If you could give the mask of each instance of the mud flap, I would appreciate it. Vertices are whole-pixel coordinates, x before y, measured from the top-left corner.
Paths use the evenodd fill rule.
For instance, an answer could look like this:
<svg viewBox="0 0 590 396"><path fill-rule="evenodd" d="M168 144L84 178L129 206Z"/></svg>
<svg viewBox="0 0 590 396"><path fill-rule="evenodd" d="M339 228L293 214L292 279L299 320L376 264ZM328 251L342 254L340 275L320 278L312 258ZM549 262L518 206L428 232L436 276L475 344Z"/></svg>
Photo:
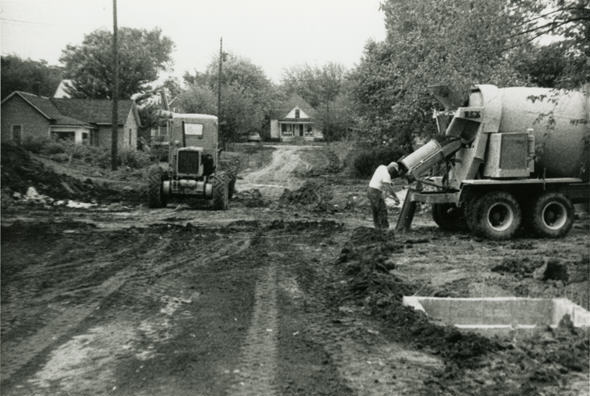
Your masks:
<svg viewBox="0 0 590 396"><path fill-rule="evenodd" d="M395 229L396 233L403 233L410 230L411 225L416 209L417 203L411 199L412 193L414 191L409 189L401 209Z"/></svg>

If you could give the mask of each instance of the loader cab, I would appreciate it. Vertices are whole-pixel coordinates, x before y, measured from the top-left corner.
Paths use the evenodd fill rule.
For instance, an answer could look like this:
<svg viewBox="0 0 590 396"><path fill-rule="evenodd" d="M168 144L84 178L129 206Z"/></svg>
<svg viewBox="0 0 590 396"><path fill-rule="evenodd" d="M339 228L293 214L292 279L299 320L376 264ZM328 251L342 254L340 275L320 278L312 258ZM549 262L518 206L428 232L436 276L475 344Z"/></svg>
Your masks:
<svg viewBox="0 0 590 396"><path fill-rule="evenodd" d="M217 117L212 115L198 114L173 114L171 119L168 122L168 126L170 139L169 152L170 169L172 169L177 177L181 178L198 179L213 173L218 164L218 126Z"/></svg>

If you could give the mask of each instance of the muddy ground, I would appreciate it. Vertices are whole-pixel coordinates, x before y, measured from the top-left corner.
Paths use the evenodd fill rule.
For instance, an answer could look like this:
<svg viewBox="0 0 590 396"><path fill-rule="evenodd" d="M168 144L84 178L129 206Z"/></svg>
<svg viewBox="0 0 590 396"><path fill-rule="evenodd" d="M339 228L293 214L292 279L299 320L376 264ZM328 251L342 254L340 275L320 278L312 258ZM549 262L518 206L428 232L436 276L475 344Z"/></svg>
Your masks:
<svg viewBox="0 0 590 396"><path fill-rule="evenodd" d="M1 291L1 391L3 395L217 395L221 394L284 395L381 395L386 394L573 395L588 394L589 364L589 339L587 334L564 323L557 330L545 329L534 337L484 337L429 322L425 317L401 305L402 295L566 297L589 309L589 221L586 215L578 219L571 233L562 240L521 239L505 242L494 242L438 230L424 208L417 217L413 230L405 235L379 234L374 231L364 193L366 181L349 179L341 170L336 155L326 147L276 146L259 152L250 148L241 152L242 170L236 197L228 211L193 210L184 205L171 204L166 209L150 210L138 204L129 190L114 207L107 199L86 210L14 200L3 193ZM554 270L539 276L539 268L549 262Z"/></svg>

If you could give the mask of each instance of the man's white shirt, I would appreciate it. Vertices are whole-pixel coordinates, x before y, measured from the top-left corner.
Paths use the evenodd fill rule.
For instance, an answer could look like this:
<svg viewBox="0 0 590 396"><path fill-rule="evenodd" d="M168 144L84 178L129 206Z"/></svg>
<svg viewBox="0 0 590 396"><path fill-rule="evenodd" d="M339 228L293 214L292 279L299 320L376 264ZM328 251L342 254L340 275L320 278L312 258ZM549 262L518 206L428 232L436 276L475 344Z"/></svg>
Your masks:
<svg viewBox="0 0 590 396"><path fill-rule="evenodd" d="M375 171L369 183L369 187L377 189L383 192L387 191L386 185L391 184L392 180L388 170L385 165L379 165Z"/></svg>

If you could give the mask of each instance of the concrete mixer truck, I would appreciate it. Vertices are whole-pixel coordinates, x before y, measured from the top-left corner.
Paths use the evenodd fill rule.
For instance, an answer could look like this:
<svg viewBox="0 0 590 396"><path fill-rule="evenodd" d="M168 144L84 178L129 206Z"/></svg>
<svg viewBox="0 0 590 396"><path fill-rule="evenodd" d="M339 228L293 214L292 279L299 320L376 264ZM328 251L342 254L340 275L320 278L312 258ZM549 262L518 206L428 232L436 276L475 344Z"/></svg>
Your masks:
<svg viewBox="0 0 590 396"><path fill-rule="evenodd" d="M467 229L473 233L492 239L509 239L521 228L543 237L560 237L568 233L574 220L574 203L587 203L590 199L590 186L588 179L590 160L590 126L588 122L590 110L590 93L539 88L500 88L490 85L476 85L465 98L442 86L432 87L433 93L445 107L445 111L434 112L439 132L435 138L412 153L398 161L401 171L411 183L396 226L397 231L409 230L417 203L432 204L433 219L441 229L452 230Z"/></svg>

